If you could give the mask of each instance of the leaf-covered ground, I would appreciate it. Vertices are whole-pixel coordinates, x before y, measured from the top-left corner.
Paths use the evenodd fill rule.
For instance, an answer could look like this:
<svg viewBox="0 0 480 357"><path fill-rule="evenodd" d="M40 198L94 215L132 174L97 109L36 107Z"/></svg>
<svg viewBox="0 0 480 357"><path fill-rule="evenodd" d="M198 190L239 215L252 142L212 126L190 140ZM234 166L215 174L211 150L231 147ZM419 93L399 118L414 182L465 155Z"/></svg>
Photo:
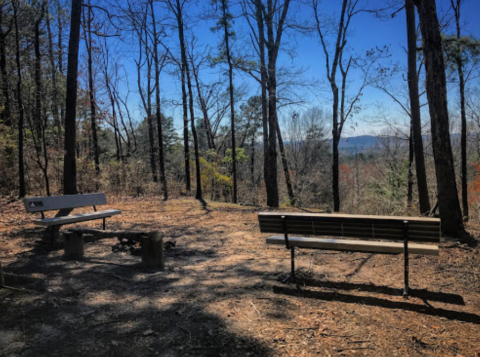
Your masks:
<svg viewBox="0 0 480 357"><path fill-rule="evenodd" d="M112 198L107 208L120 208L124 213L107 220L107 228L117 230L162 231L176 246L166 251L166 271L146 271L139 265L140 257L112 250L117 238L90 240L85 246L85 259L78 261L64 261L62 245L52 246L36 243L43 231L32 224L34 216L25 214L21 202L3 199L0 220L0 257L8 284L28 291L0 289L0 356L340 356L368 355L373 356L480 356L480 251L450 241L442 243L440 257L411 256L411 298L405 299L401 296L403 280L403 257L395 256L317 251L302 251L297 259L301 280L296 284L281 283L289 271L289 252L282 247L266 246L265 235L259 233L257 218L258 208L209 202L206 208L193 199L175 199L162 204L158 198ZM101 220L77 225L81 227L100 228Z"/></svg>

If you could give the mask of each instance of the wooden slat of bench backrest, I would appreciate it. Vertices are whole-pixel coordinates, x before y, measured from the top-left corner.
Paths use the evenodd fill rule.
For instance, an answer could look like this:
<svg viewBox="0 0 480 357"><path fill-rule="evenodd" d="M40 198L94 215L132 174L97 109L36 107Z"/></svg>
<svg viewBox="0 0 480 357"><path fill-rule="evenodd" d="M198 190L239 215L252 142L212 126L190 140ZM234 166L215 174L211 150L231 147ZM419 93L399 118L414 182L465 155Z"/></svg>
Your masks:
<svg viewBox="0 0 480 357"><path fill-rule="evenodd" d="M95 193L91 194L67 195L62 196L36 197L28 198L24 199L24 203L26 211L32 213L52 210L56 210L89 206L103 205L107 203L106 197L104 193Z"/></svg>
<svg viewBox="0 0 480 357"><path fill-rule="evenodd" d="M441 228L440 220L436 218L404 217L377 216L333 214L278 213L262 212L257 216L259 217L260 229L262 233L284 233L283 228L282 216L286 217L287 230L289 234L297 234L323 236L332 236L370 239L403 240L403 221L408 221L408 234L409 240L415 241L432 242L440 242Z"/></svg>

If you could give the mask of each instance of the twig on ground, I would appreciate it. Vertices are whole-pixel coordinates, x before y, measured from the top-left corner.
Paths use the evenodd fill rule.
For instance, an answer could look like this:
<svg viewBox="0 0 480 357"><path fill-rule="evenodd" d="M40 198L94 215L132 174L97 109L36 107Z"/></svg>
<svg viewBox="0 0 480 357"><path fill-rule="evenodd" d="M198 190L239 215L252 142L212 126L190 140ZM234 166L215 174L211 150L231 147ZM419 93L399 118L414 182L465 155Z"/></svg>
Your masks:
<svg viewBox="0 0 480 357"><path fill-rule="evenodd" d="M260 313L253 302L254 301L250 301L251 304L257 313L260 319L262 317Z"/></svg>
<svg viewBox="0 0 480 357"><path fill-rule="evenodd" d="M184 346L188 345L191 341L192 339L192 335L191 331L190 331L187 329L181 326L177 323L176 325L181 329L185 331L189 334L189 338L188 342L184 344Z"/></svg>

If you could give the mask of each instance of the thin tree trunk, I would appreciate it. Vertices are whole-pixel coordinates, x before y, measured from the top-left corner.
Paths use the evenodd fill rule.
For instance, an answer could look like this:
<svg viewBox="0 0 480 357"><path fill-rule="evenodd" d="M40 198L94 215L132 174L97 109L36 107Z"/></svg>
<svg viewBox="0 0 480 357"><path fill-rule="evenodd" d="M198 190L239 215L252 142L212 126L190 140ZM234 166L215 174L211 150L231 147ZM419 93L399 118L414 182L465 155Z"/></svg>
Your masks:
<svg viewBox="0 0 480 357"><path fill-rule="evenodd" d="M465 233L458 197L450 139L445 68L440 31L435 0L413 0L418 10L422 35L426 74L426 88L431 119L432 140L437 182L439 206L443 232L448 235L458 237Z"/></svg>
<svg viewBox="0 0 480 357"><path fill-rule="evenodd" d="M154 60L155 68L156 100L156 114L158 135L159 151L160 179L162 186L164 200L168 200L168 194L166 177L165 172L164 154L163 133L161 114L160 91L160 63L158 53L157 36L155 16L153 5L153 1L150 1L151 15L152 16L153 32Z"/></svg>
<svg viewBox="0 0 480 357"><path fill-rule="evenodd" d="M91 120L92 142L93 146L94 160L95 170L97 178L96 186L98 191L99 185L98 179L100 174L99 151L97 134L96 111L96 101L94 89L93 75L92 52L92 40L91 25L92 19L91 12L92 10L89 6L88 10L87 27L86 45L88 58L88 72L89 90L90 108ZM92 0L88 0L88 4L90 5L91 1Z"/></svg>
<svg viewBox="0 0 480 357"><path fill-rule="evenodd" d="M467 157L467 125L465 103L465 81L463 68L462 53L458 48L456 55L456 63L459 80L460 101L461 113L461 187L462 199L463 219L468 222L469 214L468 196ZM460 12L461 0L456 0L456 6L453 0L451 0L453 10L455 14L456 30L457 46L459 46L457 42L461 39L460 16Z"/></svg>
<svg viewBox="0 0 480 357"><path fill-rule="evenodd" d="M51 29L49 9L47 3L46 14L46 20L48 36L48 44L49 60L51 69L52 87L52 112L54 120L54 124L57 129L57 133L60 138L61 132L61 118L59 114L58 99L57 71L56 70L54 54L53 47L53 38Z"/></svg>
<svg viewBox="0 0 480 357"><path fill-rule="evenodd" d="M227 61L229 69L229 93L230 97L231 131L232 160L233 191L233 203L237 203L238 190L237 185L237 170L236 153L235 130L235 117L233 85L233 67L231 59L230 50L230 46L229 42L230 38L230 35L228 31L228 23L226 15L226 10L227 4L226 0L222 0L222 5L224 32L224 36L225 46Z"/></svg>
<svg viewBox="0 0 480 357"><path fill-rule="evenodd" d="M2 82L3 104L3 109L1 112L0 118L5 126L10 127L12 126L11 113L11 108L9 86L9 79L7 74L6 55L6 37L10 32L12 27L10 21L9 27L5 33L2 28L4 27L0 26L0 70ZM3 24L3 6L0 6L0 24L4 25Z"/></svg>
<svg viewBox="0 0 480 357"><path fill-rule="evenodd" d="M198 66L196 69L192 58L192 70L196 85L200 105L204 119L205 130L206 130L208 149L216 149L214 140L214 136L212 130L210 120L208 113L207 107L200 88L200 84L198 70Z"/></svg>
<svg viewBox="0 0 480 357"><path fill-rule="evenodd" d="M256 189L255 180L255 135L252 135L251 143L250 174L251 183L252 189L252 202L255 206L257 203Z"/></svg>
<svg viewBox="0 0 480 357"><path fill-rule="evenodd" d="M412 169L414 157L413 132L413 119L411 119L410 131L409 140L408 138L409 146L409 159L408 163L407 186L407 209L410 210L412 209L413 195L413 171Z"/></svg>
<svg viewBox="0 0 480 357"><path fill-rule="evenodd" d="M63 74L63 24L61 16L63 10L59 0L57 0L58 25L58 66L59 72L63 79L64 72ZM60 117L61 125L63 126L65 122L65 111L64 107L65 103L60 104ZM61 131L57 134L61 137Z"/></svg>
<svg viewBox="0 0 480 357"><path fill-rule="evenodd" d="M187 62L186 71L187 82L189 94L189 102L190 110L191 126L192 134L194 142L194 149L196 169L196 199L197 199L203 202L202 188L201 177L200 156L198 144L198 138L195 126L195 122L193 102L193 93L191 81L189 67Z"/></svg>
<svg viewBox="0 0 480 357"><path fill-rule="evenodd" d="M18 154L19 176L19 198L25 197L26 193L25 182L24 153L24 138L23 134L24 126L24 111L22 95L22 74L20 60L20 44L18 22L18 12L20 4L18 0L13 1L13 8L15 31L15 35L16 47L15 52L17 72L17 98L19 114L18 127Z"/></svg>
<svg viewBox="0 0 480 357"><path fill-rule="evenodd" d="M181 63L182 61L181 70L182 93L183 113L183 119L184 149L185 181L186 179L186 191L190 193L191 187L190 160L189 142L188 133L188 110L186 84L186 75L187 61L185 44L184 37L183 19L182 10L179 0L176 0L175 7L176 10L175 17L176 15L179 36L179 40L181 53Z"/></svg>
<svg viewBox="0 0 480 357"><path fill-rule="evenodd" d="M270 143L269 139L268 116L268 108L267 87L268 77L266 65L265 43L266 43L264 35L264 20L262 14L262 7L261 0L255 0L255 14L258 28L260 64L261 80L262 113L263 140L264 160L263 164L264 174L264 179L267 196L267 206L274 207L278 207L278 184L272 177L269 165L269 147Z"/></svg>
<svg viewBox="0 0 480 357"><path fill-rule="evenodd" d="M278 122L278 118L277 121L277 125L276 125L280 152L284 173L287 189L288 194L291 205L294 206L296 202L296 199L294 194L292 185L291 180L290 173L286 156L285 152L284 145L280 129Z"/></svg>
<svg viewBox="0 0 480 357"><path fill-rule="evenodd" d="M418 194L420 210L421 214L428 214L431 208L429 199L423 147L423 142L421 124L420 104L419 100L417 67L416 54L416 36L415 13L414 5L412 0L406 0L405 4L407 27L408 49L408 82L410 99L411 115L411 122L417 181Z"/></svg>

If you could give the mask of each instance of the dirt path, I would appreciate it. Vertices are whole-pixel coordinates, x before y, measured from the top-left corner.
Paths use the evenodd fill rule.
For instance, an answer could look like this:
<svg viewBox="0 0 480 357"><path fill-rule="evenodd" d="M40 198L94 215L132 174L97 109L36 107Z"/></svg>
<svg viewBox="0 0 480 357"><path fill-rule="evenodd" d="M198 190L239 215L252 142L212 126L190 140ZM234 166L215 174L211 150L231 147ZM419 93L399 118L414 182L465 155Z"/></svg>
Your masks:
<svg viewBox="0 0 480 357"><path fill-rule="evenodd" d="M298 264L305 283L281 284L289 269L289 253L284 248L265 246L265 235L259 234L255 208L209 202L206 210L195 200L179 199L160 204L157 199L127 199L113 198L108 208L120 208L124 213L107 220L108 229L131 230L161 230L176 246L166 252L166 272L148 272L139 266L140 257L112 251L116 238L99 240L86 244L85 260L64 262L62 246L50 247L33 242L41 234L18 202L6 204L0 218L0 258L10 284L29 288L35 292L0 290L0 356L300 356L359 355L382 356L480 356L480 251L448 243L442 244L440 257L414 257L411 261L411 284L414 296L407 300L401 297L403 257L352 253L305 251L300 253ZM99 227L101 222L91 222L80 226Z"/></svg>

